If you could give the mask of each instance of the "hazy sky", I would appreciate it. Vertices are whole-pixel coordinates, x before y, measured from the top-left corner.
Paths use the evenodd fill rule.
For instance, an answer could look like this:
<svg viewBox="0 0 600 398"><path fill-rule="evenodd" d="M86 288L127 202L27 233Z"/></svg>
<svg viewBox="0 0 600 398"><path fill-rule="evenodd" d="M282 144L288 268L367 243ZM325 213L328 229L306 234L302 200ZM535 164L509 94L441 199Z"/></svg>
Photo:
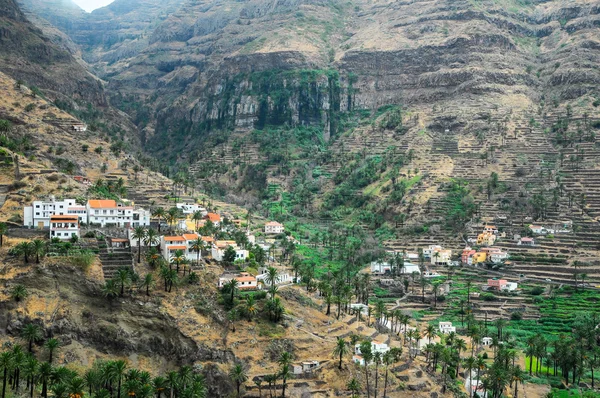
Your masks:
<svg viewBox="0 0 600 398"><path fill-rule="evenodd" d="M93 11L93 10L107 5L113 2L113 0L73 0L74 2L86 11L89 12Z"/></svg>

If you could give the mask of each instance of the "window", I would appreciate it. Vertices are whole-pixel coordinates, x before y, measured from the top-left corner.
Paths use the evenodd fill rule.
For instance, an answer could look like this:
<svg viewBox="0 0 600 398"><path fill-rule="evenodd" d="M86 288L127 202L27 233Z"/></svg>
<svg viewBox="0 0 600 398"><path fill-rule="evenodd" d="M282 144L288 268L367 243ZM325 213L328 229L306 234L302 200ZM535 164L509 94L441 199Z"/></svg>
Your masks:
<svg viewBox="0 0 600 398"><path fill-rule="evenodd" d="M39 208L40 208L40 205L37 205L34 207Z"/></svg>
<svg viewBox="0 0 600 398"><path fill-rule="evenodd" d="M39 216L41 214L38 212L36 212L36 216Z"/></svg>

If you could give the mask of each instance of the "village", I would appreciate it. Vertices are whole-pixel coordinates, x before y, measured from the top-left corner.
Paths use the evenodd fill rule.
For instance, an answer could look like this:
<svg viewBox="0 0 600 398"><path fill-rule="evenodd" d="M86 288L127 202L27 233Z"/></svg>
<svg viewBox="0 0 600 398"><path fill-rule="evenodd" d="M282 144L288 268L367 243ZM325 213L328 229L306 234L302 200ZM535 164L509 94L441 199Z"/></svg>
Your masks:
<svg viewBox="0 0 600 398"><path fill-rule="evenodd" d="M409 359L425 356L428 369L434 344L447 344L460 340L465 344L464 353L491 353L497 349L499 342L495 333L472 335L462 320L458 325L446 320L415 319L413 310L434 308L444 314L452 309L444 297L452 297L459 284L469 279L466 300L470 322L483 322L490 325L502 319L504 310L527 317L527 309L520 303L521 283L528 283L527 276L510 271L514 263L508 250L496 246L505 240L516 246L534 247L538 236L571 233L569 222L559 226L528 225L528 236L507 236L492 224L483 225L480 232L469 239L462 251L454 251L435 244L417 248L413 251L390 250L358 273L369 277L373 286L398 292L393 300L362 301L359 295L341 313L339 301L337 318L350 325L342 336L351 337L352 362L361 367L407 349ZM28 230L47 231L47 238L56 242L82 243L87 238L102 238L106 245L99 254L105 279L112 277L121 269L135 268L135 252L140 256L143 251L156 250L166 264L189 270L190 274L213 262L224 268L215 286L228 295L232 288L246 295L265 290L274 298L275 291L303 283L304 279L284 257L285 245L298 246L309 243L298 240L279 222L235 218L232 214L211 210L201 204L192 202L178 202L170 209L141 207L130 201L89 199L84 203L73 198L59 199L51 197L44 200L36 200L23 208L23 227ZM292 374L298 378L309 377L320 370L327 360L302 355L292 367ZM470 396L487 397L487 387L482 379L482 373L474 369L464 373L462 383ZM485 298L489 301L495 294L507 301L495 309L493 304L475 304ZM323 292L311 296L316 300L323 300ZM254 386L247 386L247 391L254 391ZM253 380L262 380L261 376L255 376ZM549 277L541 282L552 282ZM362 320L367 327L359 326ZM370 349L363 344L369 341Z"/></svg>

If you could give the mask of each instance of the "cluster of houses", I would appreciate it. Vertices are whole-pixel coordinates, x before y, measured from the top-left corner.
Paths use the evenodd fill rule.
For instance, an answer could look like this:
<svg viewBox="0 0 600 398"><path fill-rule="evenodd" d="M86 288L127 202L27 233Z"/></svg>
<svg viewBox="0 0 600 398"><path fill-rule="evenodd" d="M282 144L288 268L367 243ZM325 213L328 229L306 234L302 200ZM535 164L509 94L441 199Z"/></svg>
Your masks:
<svg viewBox="0 0 600 398"><path fill-rule="evenodd" d="M465 265L473 265L475 266L482 263L489 262L496 264L502 263L506 261L509 257L508 253L498 248L485 247L477 251L470 247L466 247L463 251L461 255L461 262Z"/></svg>
<svg viewBox="0 0 600 398"><path fill-rule="evenodd" d="M508 282L507 280L494 278L495 279L488 279L487 284L487 290L507 291L509 292L514 291L518 288L518 284L515 282Z"/></svg>
<svg viewBox="0 0 600 398"><path fill-rule="evenodd" d="M85 205L79 204L73 199L56 200L53 196L49 200L34 201L31 206L24 206L23 223L25 227L32 228L49 229L50 238L69 239L73 236L80 237L80 226L84 224L102 227L113 227L133 228L140 226L150 226L150 211L140 208L135 208L133 204L119 203L114 200L88 200Z"/></svg>
<svg viewBox="0 0 600 398"><path fill-rule="evenodd" d="M386 344L378 341L371 341L371 352L374 354L379 353L383 356L386 352L390 351L390 347ZM354 354L352 360L353 362L362 366L365 366L365 361L362 355L360 345L362 344L357 343L354 348Z"/></svg>
<svg viewBox="0 0 600 398"><path fill-rule="evenodd" d="M239 290L260 290L274 282L276 286L292 283L292 278L290 274L285 272L279 272L274 281L269 281L268 278L267 269L263 267L258 269L258 274L255 276L247 272L224 272L219 278L217 287L222 288L226 285L234 278L238 283L237 285Z"/></svg>

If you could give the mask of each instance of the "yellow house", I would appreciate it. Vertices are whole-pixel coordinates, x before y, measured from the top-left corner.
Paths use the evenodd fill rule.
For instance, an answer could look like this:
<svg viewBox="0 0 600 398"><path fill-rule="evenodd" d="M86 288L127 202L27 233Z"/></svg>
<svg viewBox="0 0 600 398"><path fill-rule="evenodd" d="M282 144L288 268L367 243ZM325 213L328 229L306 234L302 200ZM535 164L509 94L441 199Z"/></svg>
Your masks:
<svg viewBox="0 0 600 398"><path fill-rule="evenodd" d="M496 235L492 233L486 232L479 234L477 238L477 244L480 245L491 246L495 243L496 237Z"/></svg>
<svg viewBox="0 0 600 398"><path fill-rule="evenodd" d="M478 252L473 255L472 264L482 263L486 261L487 255L485 252Z"/></svg>

